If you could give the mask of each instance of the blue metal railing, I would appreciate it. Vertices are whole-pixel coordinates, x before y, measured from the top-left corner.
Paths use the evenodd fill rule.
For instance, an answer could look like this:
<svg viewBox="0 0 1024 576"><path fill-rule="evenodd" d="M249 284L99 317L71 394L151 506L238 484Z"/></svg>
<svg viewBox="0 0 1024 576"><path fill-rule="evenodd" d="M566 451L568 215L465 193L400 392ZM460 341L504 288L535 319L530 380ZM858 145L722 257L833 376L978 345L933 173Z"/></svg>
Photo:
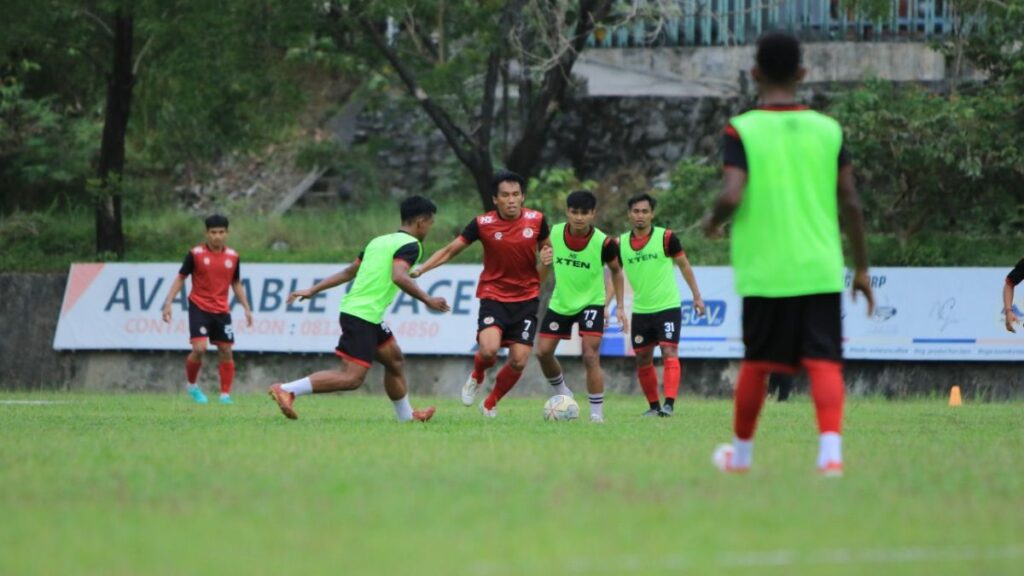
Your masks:
<svg viewBox="0 0 1024 576"><path fill-rule="evenodd" d="M675 8L656 18L643 16L645 0L634 0L638 15L615 15L607 22L598 24L588 38L588 46L611 48L673 46L741 45L753 42L762 32L770 30L788 30L808 41L919 41L952 35L957 16L949 0L892 0L888 17L877 15L873 18L848 10L840 0L675 0Z"/></svg>

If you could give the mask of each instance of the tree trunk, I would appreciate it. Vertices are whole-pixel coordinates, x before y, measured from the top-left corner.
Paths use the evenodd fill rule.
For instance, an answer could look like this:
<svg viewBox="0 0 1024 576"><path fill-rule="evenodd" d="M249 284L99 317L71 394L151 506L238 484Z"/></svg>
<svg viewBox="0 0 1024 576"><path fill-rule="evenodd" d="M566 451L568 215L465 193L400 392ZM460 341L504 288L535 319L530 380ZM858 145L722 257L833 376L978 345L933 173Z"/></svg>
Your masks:
<svg viewBox="0 0 1024 576"><path fill-rule="evenodd" d="M113 254L120 260L124 255L124 237L122 223L122 179L125 157L125 143L134 77L132 68L133 44L133 20L118 11L114 18L113 34L112 68L108 78L103 132L98 169L100 185L96 208L96 248L98 255Z"/></svg>

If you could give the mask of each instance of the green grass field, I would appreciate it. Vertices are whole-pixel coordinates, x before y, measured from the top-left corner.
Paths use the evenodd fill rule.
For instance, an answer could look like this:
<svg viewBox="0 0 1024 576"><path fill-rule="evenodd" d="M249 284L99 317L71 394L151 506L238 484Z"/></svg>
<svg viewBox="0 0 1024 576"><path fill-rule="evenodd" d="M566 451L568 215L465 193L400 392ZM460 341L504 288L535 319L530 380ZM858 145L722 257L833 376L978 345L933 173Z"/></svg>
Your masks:
<svg viewBox="0 0 1024 576"><path fill-rule="evenodd" d="M1020 574L1024 555L1024 408L1019 404L973 404L952 410L939 400L900 402L853 398L847 403L844 479L822 479L813 472L816 438L811 406L804 398L788 405L767 404L751 475L722 477L709 463L713 447L730 436L731 406L727 401L686 400L673 420L642 419L640 397L610 397L603 427L586 422L546 423L540 418L542 399L511 399L501 404L499 419L490 422L451 399L434 399L440 411L430 424L397 424L387 398L361 395L303 398L296 404L302 420L287 422L265 396L241 395L236 406L195 406L183 395L0 394L0 574L259 574L282 573L498 575L537 574ZM58 404L11 404L25 399L63 402Z"/></svg>

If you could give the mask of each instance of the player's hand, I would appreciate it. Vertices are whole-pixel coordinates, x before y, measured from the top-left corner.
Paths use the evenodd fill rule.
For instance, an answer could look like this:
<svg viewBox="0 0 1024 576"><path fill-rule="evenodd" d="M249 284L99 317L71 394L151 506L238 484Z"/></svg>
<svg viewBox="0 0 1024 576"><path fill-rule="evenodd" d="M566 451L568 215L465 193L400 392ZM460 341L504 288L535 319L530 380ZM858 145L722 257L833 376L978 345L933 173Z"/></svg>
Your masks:
<svg viewBox="0 0 1024 576"><path fill-rule="evenodd" d="M702 224L702 229L706 237L710 239L715 239L722 238L724 235L723 226L714 224L711 213L704 217Z"/></svg>
<svg viewBox="0 0 1024 576"><path fill-rule="evenodd" d="M620 306L616 311L616 317L620 324L622 328L622 332L628 335L630 330L629 324L629 320L624 310Z"/></svg>
<svg viewBox="0 0 1024 576"><path fill-rule="evenodd" d="M434 311L443 312L450 312L450 307L446 300L442 297L430 297L426 302L427 307Z"/></svg>
<svg viewBox="0 0 1024 576"><path fill-rule="evenodd" d="M1019 320L1011 308L1010 309L1005 310L1005 326L1008 331L1012 333L1017 333L1014 326Z"/></svg>
<svg viewBox="0 0 1024 576"><path fill-rule="evenodd" d="M698 316L702 316L705 314L706 308L704 301L700 297L693 299L693 306Z"/></svg>
<svg viewBox="0 0 1024 576"><path fill-rule="evenodd" d="M868 271L866 269L856 271L852 283L852 299L856 303L858 292L862 293L867 300L868 306L867 316L872 317L874 313L875 304L873 291Z"/></svg>
<svg viewBox="0 0 1024 576"><path fill-rule="evenodd" d="M253 315L251 311L252 310L245 310L245 315L246 323L247 327L252 327L253 325Z"/></svg>
<svg viewBox="0 0 1024 576"><path fill-rule="evenodd" d="M414 279L415 279L419 278L422 274L422 273L419 267L415 269L409 271L409 276Z"/></svg>
<svg viewBox="0 0 1024 576"><path fill-rule="evenodd" d="M172 318L172 309L170 304L166 304L162 310L162 318L165 323L170 323Z"/></svg>
<svg viewBox="0 0 1024 576"><path fill-rule="evenodd" d="M551 246L546 245L540 250L541 262L544 266L551 266L553 262L553 250Z"/></svg>
<svg viewBox="0 0 1024 576"><path fill-rule="evenodd" d="M296 300L304 300L310 298L315 295L312 289L304 289L300 290L297 290L291 293L287 298L286 303L289 304L293 303Z"/></svg>

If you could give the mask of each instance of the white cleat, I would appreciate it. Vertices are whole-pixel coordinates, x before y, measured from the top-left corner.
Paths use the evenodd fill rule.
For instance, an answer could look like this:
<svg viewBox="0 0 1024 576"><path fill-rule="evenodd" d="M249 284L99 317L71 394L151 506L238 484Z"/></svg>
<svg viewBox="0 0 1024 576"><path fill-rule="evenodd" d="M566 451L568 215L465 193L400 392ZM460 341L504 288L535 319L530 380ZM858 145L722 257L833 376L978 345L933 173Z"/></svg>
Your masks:
<svg viewBox="0 0 1024 576"><path fill-rule="evenodd" d="M488 418L492 418L492 419L497 417L497 412L496 405L494 408L488 409L485 406L485 400L482 400L479 406L480 411L484 416Z"/></svg>
<svg viewBox="0 0 1024 576"><path fill-rule="evenodd" d="M602 415L594 414L590 414L590 422L592 423L599 424L603 424L605 421Z"/></svg>
<svg viewBox="0 0 1024 576"><path fill-rule="evenodd" d="M749 466L742 467L738 467L733 464L733 460L735 453L734 448L732 444L721 444L716 447L712 457L712 461L715 467L724 473L733 474L745 474L749 472Z"/></svg>
<svg viewBox="0 0 1024 576"><path fill-rule="evenodd" d="M471 373L463 387L461 395L463 404L468 407L473 405L476 394L483 382L478 382Z"/></svg>

